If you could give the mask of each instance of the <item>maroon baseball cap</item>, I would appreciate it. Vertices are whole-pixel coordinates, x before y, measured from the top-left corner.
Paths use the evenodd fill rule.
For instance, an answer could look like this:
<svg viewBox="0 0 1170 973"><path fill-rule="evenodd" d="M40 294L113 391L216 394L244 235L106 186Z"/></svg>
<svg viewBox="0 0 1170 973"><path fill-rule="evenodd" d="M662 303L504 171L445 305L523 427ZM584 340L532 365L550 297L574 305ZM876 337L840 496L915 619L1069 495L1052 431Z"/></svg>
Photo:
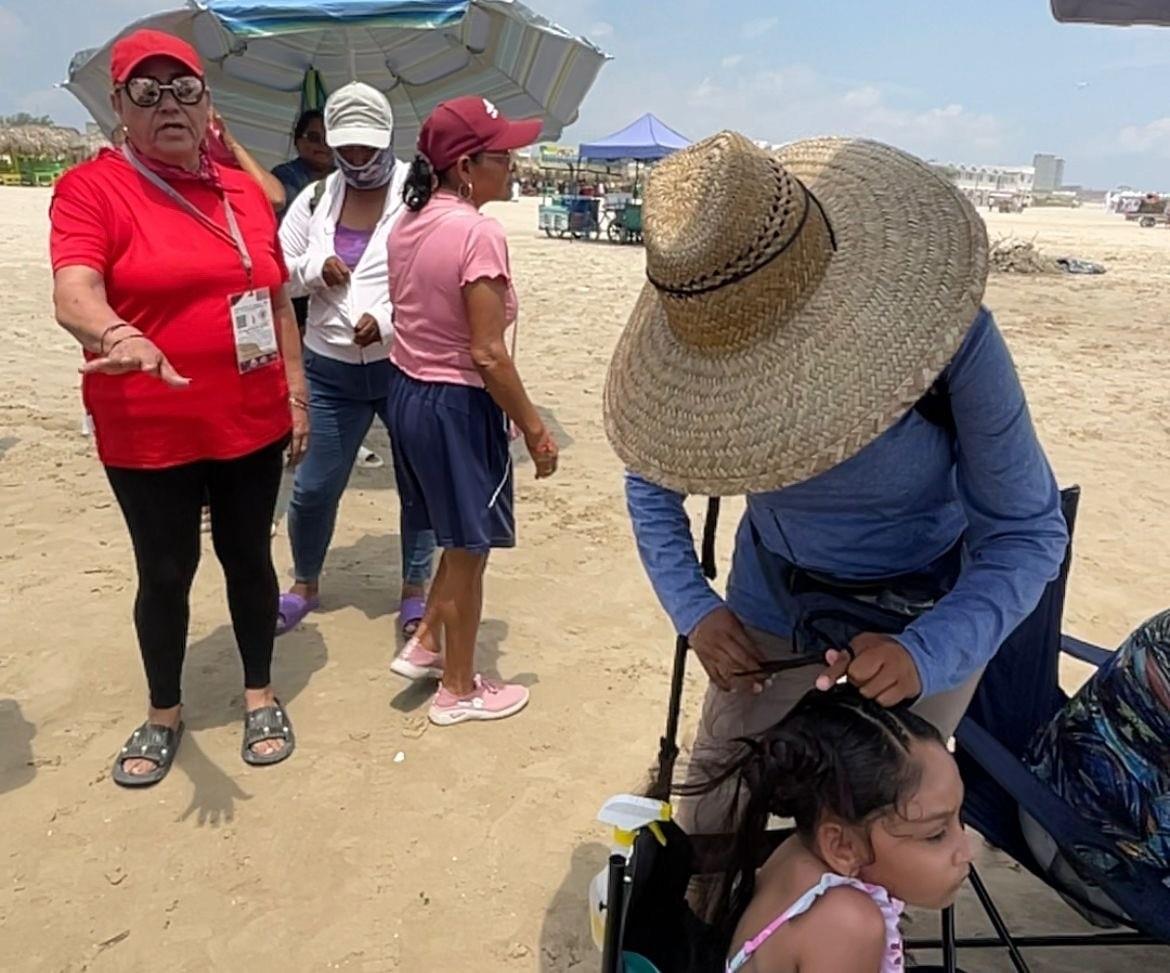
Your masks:
<svg viewBox="0 0 1170 973"><path fill-rule="evenodd" d="M123 84L142 62L152 57L166 57L177 61L200 77L204 77L204 69L198 52L188 43L173 35L150 29L141 29L120 39L114 44L111 54L111 74L114 84Z"/></svg>
<svg viewBox="0 0 1170 973"><path fill-rule="evenodd" d="M442 172L449 168L462 156L484 151L509 151L530 145L536 141L543 127L543 120L538 118L518 121L508 119L488 99L475 96L465 96L439 104L422 125L418 139L418 151L428 159L435 171Z"/></svg>

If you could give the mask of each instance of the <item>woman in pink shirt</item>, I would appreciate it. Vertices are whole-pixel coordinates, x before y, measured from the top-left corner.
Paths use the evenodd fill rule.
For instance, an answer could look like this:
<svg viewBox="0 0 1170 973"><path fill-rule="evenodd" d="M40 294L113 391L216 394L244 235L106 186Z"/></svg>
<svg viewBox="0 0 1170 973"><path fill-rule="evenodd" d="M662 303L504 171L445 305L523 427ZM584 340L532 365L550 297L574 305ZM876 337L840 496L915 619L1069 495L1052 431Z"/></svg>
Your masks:
<svg viewBox="0 0 1170 973"><path fill-rule="evenodd" d="M389 413L395 468L405 525L414 530L433 530L443 553L422 623L390 667L410 679L438 678L442 681L428 715L438 725L505 718L522 710L530 698L526 687L487 680L474 669L474 650L482 609L482 578L490 550L514 546L513 473L509 450L509 419L520 429L540 479L552 475L557 468L558 448L524 389L504 337L518 314L504 229L479 211L485 203L510 198L511 151L532 143L539 136L541 121L509 121L486 98L466 97L440 104L424 123L404 194L409 213L402 215L388 240L390 293L395 312Z"/></svg>

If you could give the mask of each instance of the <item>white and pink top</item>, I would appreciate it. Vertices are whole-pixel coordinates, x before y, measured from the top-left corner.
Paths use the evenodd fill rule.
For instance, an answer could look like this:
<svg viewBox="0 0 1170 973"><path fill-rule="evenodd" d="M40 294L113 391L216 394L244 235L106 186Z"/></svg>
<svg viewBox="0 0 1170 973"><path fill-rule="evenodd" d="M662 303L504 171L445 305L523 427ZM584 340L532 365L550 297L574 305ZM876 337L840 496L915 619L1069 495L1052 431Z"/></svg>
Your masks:
<svg viewBox="0 0 1170 973"><path fill-rule="evenodd" d="M726 973L735 973L743 968L759 948L784 924L805 913L830 889L843 886L854 888L867 894L881 911L886 926L886 947L879 973L902 973L904 966L903 943L899 924L904 905L901 901L890 896L886 889L851 878L829 873L825 873L819 883L804 894L787 910L757 935L746 942L743 946L726 964Z"/></svg>

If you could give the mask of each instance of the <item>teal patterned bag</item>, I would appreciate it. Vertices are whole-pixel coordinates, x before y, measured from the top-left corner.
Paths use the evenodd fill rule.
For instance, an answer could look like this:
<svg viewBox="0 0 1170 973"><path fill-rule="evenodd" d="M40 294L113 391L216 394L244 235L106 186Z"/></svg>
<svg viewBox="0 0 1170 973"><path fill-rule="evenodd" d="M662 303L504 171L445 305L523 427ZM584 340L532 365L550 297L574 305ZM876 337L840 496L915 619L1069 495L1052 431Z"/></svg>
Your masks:
<svg viewBox="0 0 1170 973"><path fill-rule="evenodd" d="M1099 827L1102 833L1112 839L1121 855L1164 872L1170 885L1170 611L1165 611L1139 627L1033 741L1026 758L1036 774L1048 784L1087 821Z"/></svg>

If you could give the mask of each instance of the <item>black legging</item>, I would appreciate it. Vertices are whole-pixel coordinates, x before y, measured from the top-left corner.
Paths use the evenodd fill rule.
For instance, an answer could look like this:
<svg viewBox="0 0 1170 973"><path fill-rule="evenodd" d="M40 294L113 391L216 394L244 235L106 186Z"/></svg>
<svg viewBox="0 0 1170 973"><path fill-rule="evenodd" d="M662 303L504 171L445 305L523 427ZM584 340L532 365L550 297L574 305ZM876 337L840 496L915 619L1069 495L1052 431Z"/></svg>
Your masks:
<svg viewBox="0 0 1170 973"><path fill-rule="evenodd" d="M269 685L277 611L278 583L271 556L271 526L278 493L286 441L280 441L244 457L228 461L202 461L162 470L105 468L131 534L139 577L134 617L153 707L165 709L181 703L181 677L189 624L189 592L200 557L201 509L206 499L211 509L213 547L224 571L229 608L248 689L261 689Z"/></svg>

